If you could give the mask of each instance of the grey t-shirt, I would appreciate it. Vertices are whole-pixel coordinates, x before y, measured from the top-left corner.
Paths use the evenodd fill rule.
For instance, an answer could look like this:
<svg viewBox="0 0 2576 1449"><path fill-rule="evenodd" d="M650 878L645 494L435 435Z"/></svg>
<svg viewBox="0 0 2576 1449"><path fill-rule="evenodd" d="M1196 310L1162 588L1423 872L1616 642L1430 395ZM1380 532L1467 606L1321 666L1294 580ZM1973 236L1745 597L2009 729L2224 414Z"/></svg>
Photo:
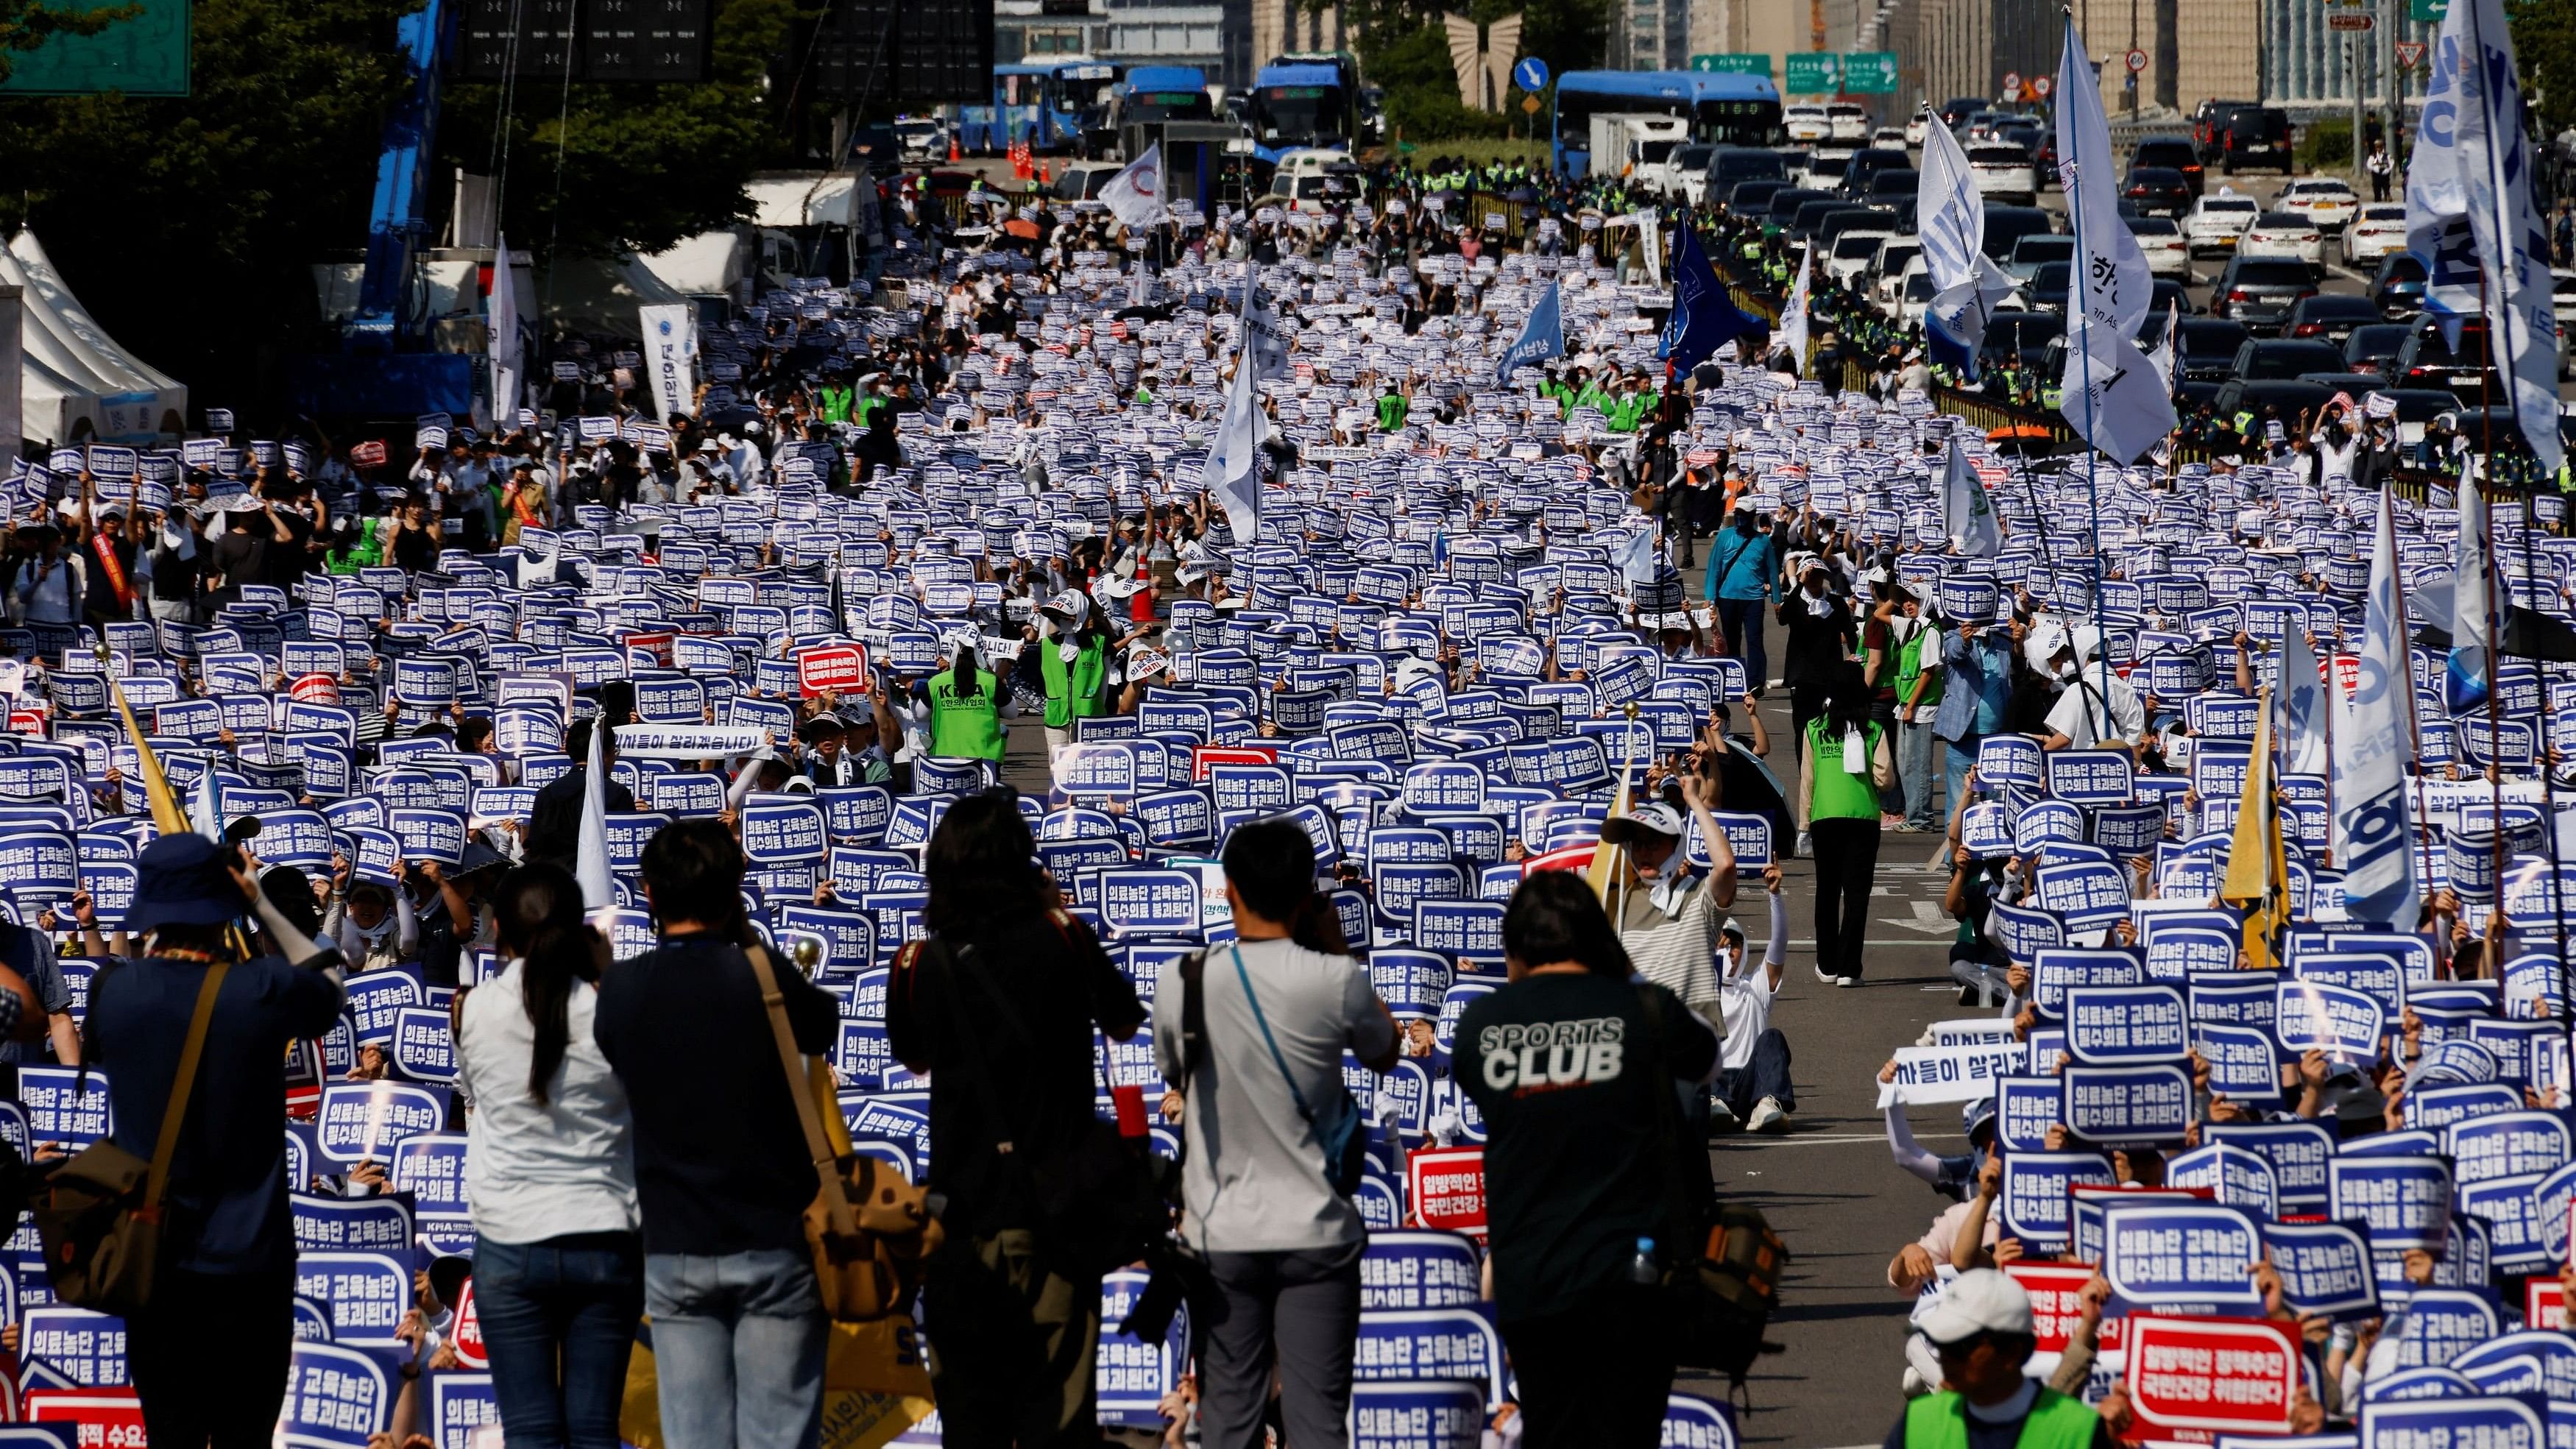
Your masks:
<svg viewBox="0 0 2576 1449"><path fill-rule="evenodd" d="M1361 1240L1366 1232L1357 1208L1326 1184L1320 1147L1263 1039L1236 967L1236 946L1211 946L1205 964L1207 1056L1186 1091L1185 1233L1204 1252L1292 1251L1336 1246ZM1348 957L1321 955L1280 939L1242 944L1239 955L1274 1039L1310 1108L1346 1091L1339 1069L1345 1047L1364 1061L1388 1051L1395 1030L1379 1004L1365 968ZM1166 1081L1183 1086L1180 1056L1185 988L1178 963L1165 965L1156 988L1153 1024L1157 1057Z"/></svg>

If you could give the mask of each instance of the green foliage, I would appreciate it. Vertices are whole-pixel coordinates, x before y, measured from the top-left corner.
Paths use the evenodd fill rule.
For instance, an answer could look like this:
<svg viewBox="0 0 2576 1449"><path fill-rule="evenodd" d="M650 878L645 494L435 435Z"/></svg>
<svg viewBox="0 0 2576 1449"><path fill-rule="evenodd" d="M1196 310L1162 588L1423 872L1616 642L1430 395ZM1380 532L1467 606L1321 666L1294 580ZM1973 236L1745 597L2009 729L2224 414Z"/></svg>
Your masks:
<svg viewBox="0 0 2576 1449"><path fill-rule="evenodd" d="M521 79L512 91L506 125L502 123L503 87L486 83L449 89L440 137L441 174L452 165L480 174L500 174L500 146L508 152L499 222L517 247L593 254L661 250L690 235L750 216L743 186L755 169L786 163L779 119L761 84L770 58L783 47L796 12L793 0L721 0L714 15L712 84L562 84Z"/></svg>
<svg viewBox="0 0 2576 1449"><path fill-rule="evenodd" d="M0 0L0 81L12 74L12 54L34 51L56 35L83 37L95 36L112 24L141 15L142 7L133 4L85 9L49 6L34 0Z"/></svg>
<svg viewBox="0 0 2576 1449"><path fill-rule="evenodd" d="M2576 0L2507 0L2506 8L2526 95L2533 97L2543 139L2576 125Z"/></svg>
<svg viewBox="0 0 2576 1449"><path fill-rule="evenodd" d="M1458 104L1456 78L1439 13L1443 5L1420 7L1395 0L1360 0L1344 5L1345 21L1361 27L1357 47L1368 82L1385 87L1388 122L1409 141L1428 142L1462 138L1503 139L1520 133L1530 122L1519 108L1522 93L1515 88L1505 99L1501 116L1470 110ZM1518 12L1523 18L1519 54L1544 58L1555 73L1597 66L1607 44L1609 0L1473 0L1463 11L1481 25ZM1543 130L1547 112L1541 109L1538 123Z"/></svg>
<svg viewBox="0 0 2576 1449"><path fill-rule="evenodd" d="M2297 152L2302 168L2312 170L2323 167L2349 167L2352 160L2352 127L2349 117L2327 117L2305 123L2300 128Z"/></svg>

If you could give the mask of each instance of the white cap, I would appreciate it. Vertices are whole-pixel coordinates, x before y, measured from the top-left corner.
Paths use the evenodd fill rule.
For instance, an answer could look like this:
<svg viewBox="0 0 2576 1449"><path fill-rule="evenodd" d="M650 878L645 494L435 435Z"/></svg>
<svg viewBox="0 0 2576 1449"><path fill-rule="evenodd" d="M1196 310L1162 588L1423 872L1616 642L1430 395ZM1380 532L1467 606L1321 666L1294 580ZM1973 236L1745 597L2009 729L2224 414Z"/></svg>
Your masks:
<svg viewBox="0 0 2576 1449"><path fill-rule="evenodd" d="M1935 1345L1954 1344L1983 1332L2029 1336L2035 1335L2032 1309L2027 1292L2005 1273L1992 1269L1977 1269L1961 1274L1945 1287L1933 1305L1918 1318L1917 1327Z"/></svg>
<svg viewBox="0 0 2576 1449"><path fill-rule="evenodd" d="M1651 801L1637 806L1629 815L1609 818L1601 827L1600 837L1604 842L1615 845L1633 843L1644 833L1649 832L1668 839L1680 839L1685 829L1682 818L1672 807L1659 801Z"/></svg>

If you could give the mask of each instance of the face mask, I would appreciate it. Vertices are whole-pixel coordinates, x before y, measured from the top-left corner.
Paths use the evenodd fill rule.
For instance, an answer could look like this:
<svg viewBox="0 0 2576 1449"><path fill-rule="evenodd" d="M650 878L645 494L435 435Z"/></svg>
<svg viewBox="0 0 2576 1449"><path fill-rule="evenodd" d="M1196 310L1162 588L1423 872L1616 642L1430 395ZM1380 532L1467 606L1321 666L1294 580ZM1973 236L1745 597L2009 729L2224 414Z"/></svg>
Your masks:
<svg viewBox="0 0 2576 1449"><path fill-rule="evenodd" d="M2073 662L2065 662L2058 665L2055 671L2056 677L2062 680L2072 680L2077 676L2078 668Z"/></svg>

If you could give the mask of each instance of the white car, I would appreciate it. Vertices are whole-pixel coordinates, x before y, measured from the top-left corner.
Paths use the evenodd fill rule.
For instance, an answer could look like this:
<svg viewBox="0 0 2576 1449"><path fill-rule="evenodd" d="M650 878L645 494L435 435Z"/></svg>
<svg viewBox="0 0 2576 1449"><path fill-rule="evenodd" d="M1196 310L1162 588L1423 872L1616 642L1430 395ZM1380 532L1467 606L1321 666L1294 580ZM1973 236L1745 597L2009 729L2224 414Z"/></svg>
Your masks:
<svg viewBox="0 0 2576 1449"><path fill-rule="evenodd" d="M2307 178L2288 181L2275 204L2276 210L2302 215L2322 233L2337 234L2351 223L2360 206L2359 198L2345 182L2329 178Z"/></svg>
<svg viewBox="0 0 2576 1449"><path fill-rule="evenodd" d="M2155 277L2168 277L2188 282L2190 273L2190 249L2179 226L2173 219L2159 216L2130 218L2126 223Z"/></svg>
<svg viewBox="0 0 2576 1449"><path fill-rule="evenodd" d="M1847 143L1829 142L1816 147L1809 157L1806 186L1832 191L1839 187L1857 147Z"/></svg>
<svg viewBox="0 0 2576 1449"><path fill-rule="evenodd" d="M1914 267L1921 255L1921 243L1917 237L1899 235L1884 240L1864 277L1882 311L1892 307L1900 295L1903 276Z"/></svg>
<svg viewBox="0 0 2576 1449"><path fill-rule="evenodd" d="M1794 142L1814 142L1828 140L1832 135L1832 123L1823 105L1792 105L1784 108L1782 115L1788 138Z"/></svg>
<svg viewBox="0 0 2576 1449"><path fill-rule="evenodd" d="M2320 269L2323 263L2323 236L2316 226L2297 213L2272 211L2261 213L2243 234L2237 248L2237 255L2297 260Z"/></svg>
<svg viewBox="0 0 2576 1449"><path fill-rule="evenodd" d="M1870 134L1867 143L1869 147L1903 149L1916 144L1908 139L1906 129L1898 127L1880 126Z"/></svg>
<svg viewBox="0 0 2576 1449"><path fill-rule="evenodd" d="M2386 256L2406 249L2405 207L2398 203L2372 203L2361 206L2357 219L2343 231L2341 246L2345 263L2354 266L2375 264Z"/></svg>
<svg viewBox="0 0 2576 1449"><path fill-rule="evenodd" d="M1870 115L1865 107L1851 103L1834 103L1826 107L1831 138L1857 144L1865 141L1871 128Z"/></svg>
<svg viewBox="0 0 2576 1449"><path fill-rule="evenodd" d="M1895 235L1892 230L1866 230L1855 228L1837 236L1823 266L1828 276L1846 287L1856 287L1863 278L1869 275L1882 243Z"/></svg>
<svg viewBox="0 0 2576 1449"><path fill-rule="evenodd" d="M1928 121L1925 113L1919 111L1908 119L1903 128L1905 143L1908 147L1918 149L1925 144L1927 133Z"/></svg>
<svg viewBox="0 0 2576 1449"><path fill-rule="evenodd" d="M1981 198L2015 205L2033 205L2037 190L2036 169L2028 152L2017 144L1998 142L1972 145L1965 150L1975 186Z"/></svg>
<svg viewBox="0 0 2576 1449"><path fill-rule="evenodd" d="M2242 235L2260 213L2260 205L2252 198L2223 189L2219 195L2201 197L2183 219L2182 227L2190 254L2195 257L2236 251Z"/></svg>

